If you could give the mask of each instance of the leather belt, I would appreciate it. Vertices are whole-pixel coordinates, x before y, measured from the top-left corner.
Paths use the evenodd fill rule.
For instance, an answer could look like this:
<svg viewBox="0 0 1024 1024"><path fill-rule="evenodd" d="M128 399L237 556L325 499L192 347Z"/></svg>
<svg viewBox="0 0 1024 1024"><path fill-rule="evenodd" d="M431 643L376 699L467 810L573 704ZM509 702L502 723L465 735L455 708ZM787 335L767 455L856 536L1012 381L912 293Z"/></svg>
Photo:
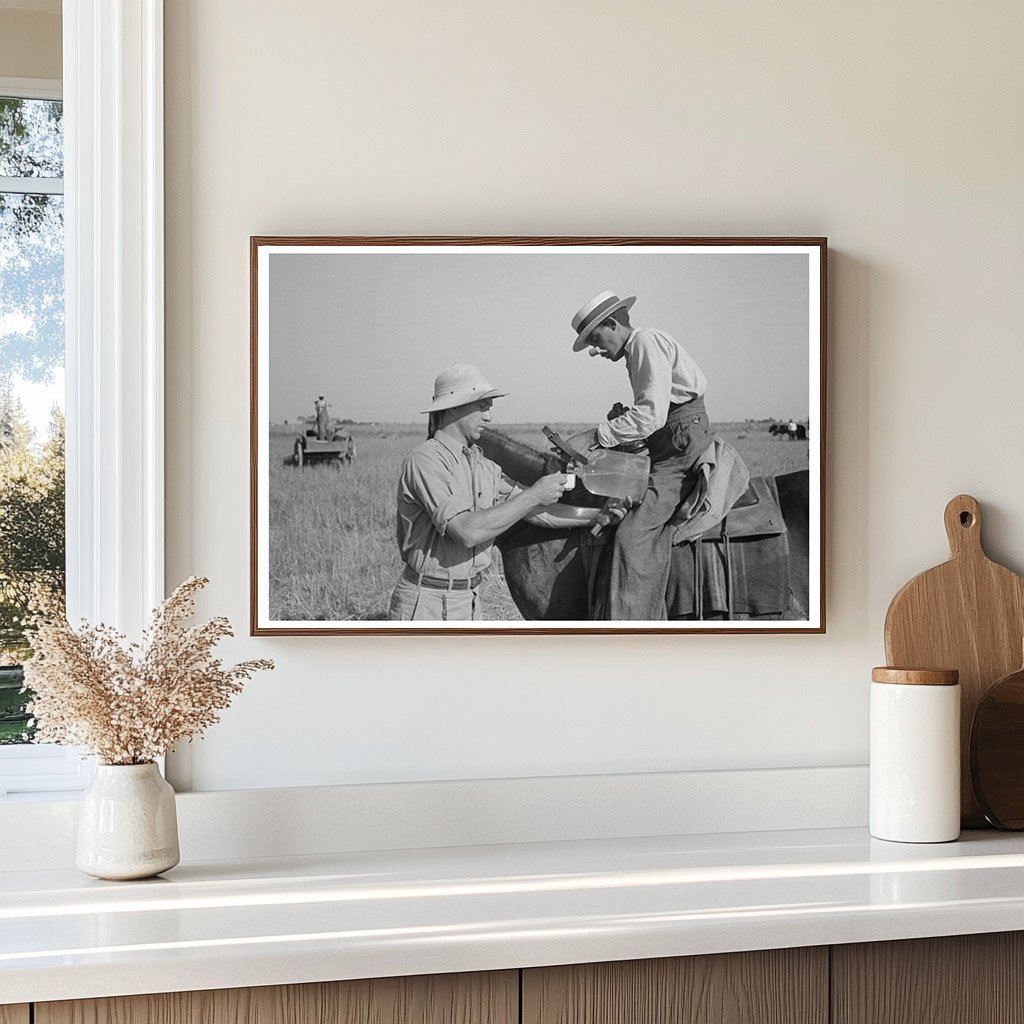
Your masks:
<svg viewBox="0 0 1024 1024"><path fill-rule="evenodd" d="M468 579L450 579L425 576L421 576L406 565L402 577L407 581L429 589L464 591L475 589L483 581L483 571Z"/></svg>

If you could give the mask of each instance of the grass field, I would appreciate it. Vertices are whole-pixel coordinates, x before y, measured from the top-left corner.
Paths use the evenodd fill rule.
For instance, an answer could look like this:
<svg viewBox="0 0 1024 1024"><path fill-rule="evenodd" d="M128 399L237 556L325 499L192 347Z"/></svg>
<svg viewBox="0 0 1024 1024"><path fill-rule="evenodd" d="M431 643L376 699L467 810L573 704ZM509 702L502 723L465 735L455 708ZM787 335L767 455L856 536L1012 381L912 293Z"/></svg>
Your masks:
<svg viewBox="0 0 1024 1024"><path fill-rule="evenodd" d="M401 567L395 539L395 506L398 475L404 456L425 437L425 425L417 424L350 425L358 452L352 466L314 465L301 470L283 463L294 447L294 426L271 426L269 480L270 510L270 614L274 620L385 620L390 596ZM778 439L767 432L767 422L715 424L713 429L738 449L753 475L773 475L808 468L808 443ZM501 573L500 555L495 548L495 567L481 590L486 618L495 620L520 620ZM548 444L538 425L497 425L504 431L544 451ZM551 424L564 437L590 424Z"/></svg>

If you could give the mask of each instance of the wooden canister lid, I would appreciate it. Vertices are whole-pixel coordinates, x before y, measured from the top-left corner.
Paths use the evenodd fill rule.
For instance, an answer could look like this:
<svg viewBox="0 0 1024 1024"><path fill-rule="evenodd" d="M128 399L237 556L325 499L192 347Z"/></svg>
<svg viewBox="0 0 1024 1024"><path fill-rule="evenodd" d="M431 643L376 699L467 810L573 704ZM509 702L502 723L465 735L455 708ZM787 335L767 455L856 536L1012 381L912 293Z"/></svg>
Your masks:
<svg viewBox="0 0 1024 1024"><path fill-rule="evenodd" d="M889 667L874 667L871 676L873 682L891 684L942 685L957 685L959 681L959 671L955 669L926 668L908 669Z"/></svg>

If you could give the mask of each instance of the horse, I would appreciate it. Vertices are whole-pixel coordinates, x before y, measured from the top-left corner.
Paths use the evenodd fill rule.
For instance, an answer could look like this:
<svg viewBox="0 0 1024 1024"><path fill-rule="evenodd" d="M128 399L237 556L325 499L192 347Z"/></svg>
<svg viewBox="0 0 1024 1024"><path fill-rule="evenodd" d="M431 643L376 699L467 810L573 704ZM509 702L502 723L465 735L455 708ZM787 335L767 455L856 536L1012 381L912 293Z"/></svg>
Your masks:
<svg viewBox="0 0 1024 1024"><path fill-rule="evenodd" d="M580 527L556 529L521 521L498 538L505 576L513 600L525 620L586 620L590 615L588 561L593 555L589 530ZM755 611L733 613L732 619L805 620L809 615L809 473L805 470L764 479L769 489L775 492L786 530L775 545L758 544L757 540L732 542L751 590L763 581L783 594L768 610L757 611L757 600L750 605ZM498 464L507 476L528 487L545 473L560 471L559 460L488 426L478 442L485 456ZM668 618L704 621L729 617L721 610L703 612L693 598L699 591L700 563L692 543L674 546L668 597ZM599 501L578 486L550 510L589 523L593 517L580 516L580 506L592 506Z"/></svg>
<svg viewBox="0 0 1024 1024"><path fill-rule="evenodd" d="M785 437L791 441L795 440L799 441L808 440L809 432L808 424L796 423L791 431L787 422L771 422L767 428L769 433L779 438Z"/></svg>

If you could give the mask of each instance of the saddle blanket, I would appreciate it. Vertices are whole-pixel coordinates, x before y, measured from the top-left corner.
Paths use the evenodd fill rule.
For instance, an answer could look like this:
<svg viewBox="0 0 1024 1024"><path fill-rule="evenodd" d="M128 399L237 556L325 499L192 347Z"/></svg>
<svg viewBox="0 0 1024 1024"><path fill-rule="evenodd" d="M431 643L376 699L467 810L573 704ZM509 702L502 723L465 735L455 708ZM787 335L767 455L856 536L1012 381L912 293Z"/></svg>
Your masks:
<svg viewBox="0 0 1024 1024"><path fill-rule="evenodd" d="M782 616L788 610L790 599L790 580L788 536L783 533L772 536L759 536L729 541L730 574L726 559L724 540L686 544L673 548L673 563L666 598L668 618L703 619L728 618L730 606L733 618Z"/></svg>
<svg viewBox="0 0 1024 1024"><path fill-rule="evenodd" d="M666 596L667 618L672 619L728 619L731 604L732 618L781 617L788 611L790 600L789 538L786 533L729 540L730 574L727 563L724 538L674 546ZM583 545L587 575L591 618L603 618L606 610L608 572L613 541L608 532L596 538L588 536Z"/></svg>

